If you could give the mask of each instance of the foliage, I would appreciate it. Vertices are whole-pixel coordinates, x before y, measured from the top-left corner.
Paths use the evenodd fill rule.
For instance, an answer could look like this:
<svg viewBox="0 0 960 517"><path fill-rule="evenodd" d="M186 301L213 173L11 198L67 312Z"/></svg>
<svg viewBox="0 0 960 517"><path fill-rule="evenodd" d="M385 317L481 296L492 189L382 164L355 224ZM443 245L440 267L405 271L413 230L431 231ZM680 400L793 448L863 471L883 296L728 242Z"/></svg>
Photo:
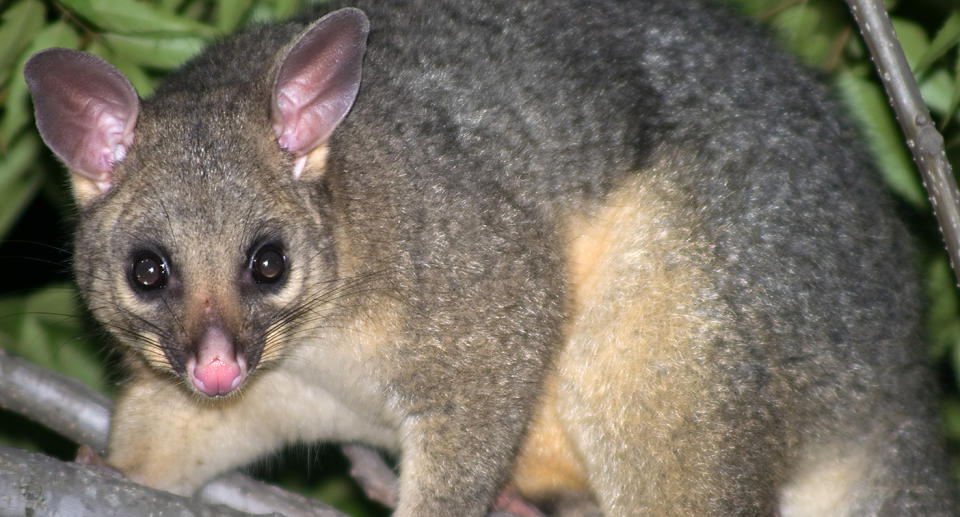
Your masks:
<svg viewBox="0 0 960 517"><path fill-rule="evenodd" d="M199 51L210 40L251 22L288 16L302 7L305 0L20 0L0 2L0 266L0 347L80 379L104 393L110 390L109 356L101 335L89 324L69 282L69 253L64 250L72 214L61 168L44 148L32 124L32 110L21 72L25 60L35 51L52 46L79 48L101 56L125 72L142 96L149 95L159 78ZM835 0L727 0L742 11L768 25L784 45L831 80L857 120L889 186L899 200L920 246L930 304L928 322L931 355L942 365L947 431L956 449L960 444L960 400L956 373L960 368L960 300L920 181L866 51L843 3ZM924 98L945 136L950 162L960 169L960 121L956 115L960 99L960 8L946 0L916 0L890 5L894 24L919 81ZM0 440L47 450L58 449L33 438L29 425L0 412ZM345 482L341 475L314 483L305 489L321 494L341 493ZM336 501L356 513L355 494L347 494Z"/></svg>

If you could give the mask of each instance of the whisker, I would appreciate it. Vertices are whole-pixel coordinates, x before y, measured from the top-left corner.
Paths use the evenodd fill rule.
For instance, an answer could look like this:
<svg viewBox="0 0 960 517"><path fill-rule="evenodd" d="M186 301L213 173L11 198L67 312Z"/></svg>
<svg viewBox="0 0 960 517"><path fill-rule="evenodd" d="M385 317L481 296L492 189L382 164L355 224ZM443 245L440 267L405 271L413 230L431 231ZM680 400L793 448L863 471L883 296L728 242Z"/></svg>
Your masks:
<svg viewBox="0 0 960 517"><path fill-rule="evenodd" d="M383 277L386 270L366 272L349 277L319 284L312 289L296 303L278 312L264 331L264 343L260 361L264 363L282 358L289 349L286 345L290 342L308 338L323 330L347 330L340 320L342 315L360 307L362 298L372 293L389 294L381 285L377 285L375 281Z"/></svg>
<svg viewBox="0 0 960 517"><path fill-rule="evenodd" d="M173 318L178 327L182 333L186 333L185 329L178 315L170 306L168 301L165 297L163 300L164 305L168 312Z"/></svg>
<svg viewBox="0 0 960 517"><path fill-rule="evenodd" d="M46 311L24 311L0 314L0 319L20 317L31 315L48 316L76 319L82 319L85 317L80 314L71 314Z"/></svg>
<svg viewBox="0 0 960 517"><path fill-rule="evenodd" d="M0 244L31 245L40 248L44 248L64 254L69 256L70 249L57 246L46 242L23 239L6 239L0 242Z"/></svg>

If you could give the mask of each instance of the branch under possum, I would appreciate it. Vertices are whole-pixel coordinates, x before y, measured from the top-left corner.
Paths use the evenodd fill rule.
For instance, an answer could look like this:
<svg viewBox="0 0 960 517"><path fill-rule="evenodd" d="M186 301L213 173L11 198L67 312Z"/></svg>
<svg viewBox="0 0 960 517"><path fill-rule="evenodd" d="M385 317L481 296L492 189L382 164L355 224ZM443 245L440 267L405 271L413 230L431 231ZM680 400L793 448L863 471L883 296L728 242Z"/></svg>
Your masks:
<svg viewBox="0 0 960 517"><path fill-rule="evenodd" d="M258 514L269 513L309 517L345 517L342 513L324 504L236 473L225 475L211 482L200 491L199 502L169 494L159 497L149 489L111 475L108 469L89 468L76 464L66 463L40 455L7 449L0 456L0 501L10 501L12 514L0 502L0 515L23 515L15 508L38 502L28 497L32 486L43 491L43 501L66 500L93 505L90 514L109 515L109 507L102 506L103 490L119 490L127 497L149 500L170 510L181 508L193 515L214 515L204 505L226 505L238 511ZM0 350L0 407L38 422L72 440L89 446L101 454L105 451L108 437L111 401L79 382L36 366L22 359L11 356ZM395 482L395 476L374 451L365 451L364 464L354 467L359 479L371 479L379 488ZM55 482L61 469L72 483L89 483L91 488L86 491L67 482Z"/></svg>

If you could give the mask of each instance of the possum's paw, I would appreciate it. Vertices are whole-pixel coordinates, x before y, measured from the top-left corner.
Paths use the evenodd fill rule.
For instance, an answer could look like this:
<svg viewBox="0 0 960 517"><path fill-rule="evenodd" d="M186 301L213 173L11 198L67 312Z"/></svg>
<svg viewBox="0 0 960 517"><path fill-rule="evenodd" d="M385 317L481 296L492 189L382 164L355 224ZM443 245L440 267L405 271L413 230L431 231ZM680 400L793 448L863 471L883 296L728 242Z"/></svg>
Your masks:
<svg viewBox="0 0 960 517"><path fill-rule="evenodd" d="M523 498L510 484L502 489L495 502L494 507L495 511L509 514L518 517L545 517L544 513L531 503Z"/></svg>
<svg viewBox="0 0 960 517"><path fill-rule="evenodd" d="M86 466L91 469L108 475L115 478L121 479L125 477L120 471L108 464L104 458L95 451L89 446L84 444L79 447L74 461L78 464Z"/></svg>

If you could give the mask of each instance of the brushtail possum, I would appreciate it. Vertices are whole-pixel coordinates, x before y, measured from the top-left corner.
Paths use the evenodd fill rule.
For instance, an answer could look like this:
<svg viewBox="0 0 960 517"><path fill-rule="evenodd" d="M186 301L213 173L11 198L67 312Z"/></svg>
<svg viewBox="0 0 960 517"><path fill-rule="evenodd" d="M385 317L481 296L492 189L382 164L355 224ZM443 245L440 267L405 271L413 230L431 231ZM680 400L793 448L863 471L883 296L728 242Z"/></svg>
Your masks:
<svg viewBox="0 0 960 517"><path fill-rule="evenodd" d="M136 481L187 495L212 477L293 441L361 441L397 454L400 474L398 516L478 516L484 512L507 483L529 500L544 502L586 497L605 515L950 515L958 512L944 457L919 323L920 297L907 236L864 150L830 94L756 29L722 7L694 1L454 0L358 3L250 29L213 44L142 100L122 73L95 56L60 48L40 52L25 65L40 134L69 170L79 211L74 272L85 301L122 347L129 376L116 405L107 460Z"/></svg>

